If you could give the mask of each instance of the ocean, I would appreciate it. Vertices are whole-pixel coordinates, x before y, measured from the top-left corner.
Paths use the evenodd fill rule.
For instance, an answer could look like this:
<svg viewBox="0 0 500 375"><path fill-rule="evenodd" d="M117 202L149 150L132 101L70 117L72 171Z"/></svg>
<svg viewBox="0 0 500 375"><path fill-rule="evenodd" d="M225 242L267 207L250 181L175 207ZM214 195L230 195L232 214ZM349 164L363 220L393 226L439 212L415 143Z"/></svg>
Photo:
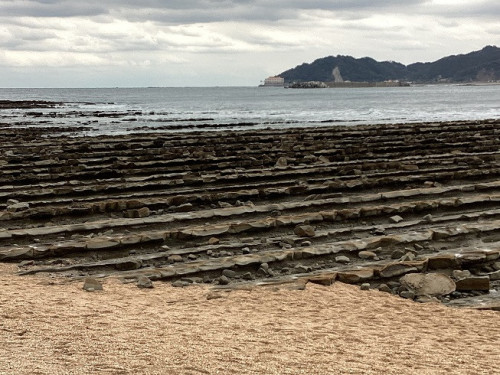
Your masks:
<svg viewBox="0 0 500 375"><path fill-rule="evenodd" d="M56 108L0 110L0 122L20 127L38 126L75 128L73 135L123 134L133 132L168 131L226 130L317 126L326 125L348 125L494 119L500 118L500 85L426 85L405 87L381 88L293 89L248 87L180 88L121 88L77 89L0 89L0 100L42 100L64 102L62 106Z"/></svg>

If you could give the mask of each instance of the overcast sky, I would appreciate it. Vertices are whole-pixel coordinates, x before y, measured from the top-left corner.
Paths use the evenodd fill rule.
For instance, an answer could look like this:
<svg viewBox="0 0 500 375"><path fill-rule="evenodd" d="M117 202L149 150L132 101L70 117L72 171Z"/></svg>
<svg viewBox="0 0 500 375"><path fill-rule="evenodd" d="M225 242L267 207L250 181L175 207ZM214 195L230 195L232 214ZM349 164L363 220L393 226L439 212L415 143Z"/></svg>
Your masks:
<svg viewBox="0 0 500 375"><path fill-rule="evenodd" d="M419 61L433 61L446 55L465 53L490 45L500 46L500 0L275 0L59 0L0 0L0 87L104 87L127 86L207 86L256 85L267 76L276 74L300 64L330 55L370 56L380 61L393 60L407 64Z"/></svg>

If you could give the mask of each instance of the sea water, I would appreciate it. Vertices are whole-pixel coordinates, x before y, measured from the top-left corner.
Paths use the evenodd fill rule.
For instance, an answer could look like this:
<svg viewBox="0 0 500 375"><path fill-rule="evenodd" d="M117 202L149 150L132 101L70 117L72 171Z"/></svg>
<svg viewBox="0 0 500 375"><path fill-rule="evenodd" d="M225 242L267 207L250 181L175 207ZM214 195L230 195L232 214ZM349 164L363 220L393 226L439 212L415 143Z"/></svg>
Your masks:
<svg viewBox="0 0 500 375"><path fill-rule="evenodd" d="M165 131L184 131L224 129L246 129L300 127L340 124L347 125L492 119L500 119L500 85L428 85L422 86L379 88L354 88L298 89L246 87L180 88L109 88L87 89L0 89L0 100L42 100L64 102L63 106L57 108L0 110L0 122L15 124L19 126L59 126L79 128L82 135L119 134L160 130Z"/></svg>

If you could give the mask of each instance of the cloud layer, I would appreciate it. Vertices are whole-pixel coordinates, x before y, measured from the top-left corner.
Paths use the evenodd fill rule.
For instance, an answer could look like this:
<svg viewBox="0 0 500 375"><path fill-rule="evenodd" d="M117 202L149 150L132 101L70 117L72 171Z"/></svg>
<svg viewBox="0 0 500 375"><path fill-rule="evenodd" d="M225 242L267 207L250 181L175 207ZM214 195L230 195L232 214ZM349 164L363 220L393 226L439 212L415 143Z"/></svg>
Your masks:
<svg viewBox="0 0 500 375"><path fill-rule="evenodd" d="M277 73L305 61L332 54L349 54L357 57L370 56L380 60L392 59L405 63L433 60L448 54L467 52L500 42L500 3L495 0L476 1L424 0L347 0L333 1L311 0L273 1L251 0L145 0L140 2L128 0L89 0L85 2L74 0L5 0L0 3L0 72L0 86L25 85L20 78L32 77L33 85L49 86L74 85L93 86L154 85L204 85L255 84L267 75Z"/></svg>

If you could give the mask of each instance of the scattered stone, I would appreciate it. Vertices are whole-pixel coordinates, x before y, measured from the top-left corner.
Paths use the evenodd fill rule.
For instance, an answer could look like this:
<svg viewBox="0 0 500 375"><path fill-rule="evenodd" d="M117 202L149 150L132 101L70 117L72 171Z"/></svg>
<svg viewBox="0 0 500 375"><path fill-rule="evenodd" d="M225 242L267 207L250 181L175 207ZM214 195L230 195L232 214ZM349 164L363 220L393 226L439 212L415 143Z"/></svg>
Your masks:
<svg viewBox="0 0 500 375"><path fill-rule="evenodd" d="M222 275L227 277L230 278L234 278L238 275L237 274L234 270L226 269L222 271Z"/></svg>
<svg viewBox="0 0 500 375"><path fill-rule="evenodd" d="M374 276L374 270L367 268L363 268L363 269L343 271L338 272L337 277L339 281L346 283L352 284L356 284L364 281L371 280Z"/></svg>
<svg viewBox="0 0 500 375"><path fill-rule="evenodd" d="M403 221L404 220L401 216L397 215L393 215L395 216L390 217L390 221L393 223L399 223Z"/></svg>
<svg viewBox="0 0 500 375"><path fill-rule="evenodd" d="M8 199L6 203L7 203L7 206L10 206L20 203L19 200L13 199Z"/></svg>
<svg viewBox="0 0 500 375"><path fill-rule="evenodd" d="M360 251L358 254L359 258L364 259L376 259L378 255L371 251Z"/></svg>
<svg viewBox="0 0 500 375"><path fill-rule="evenodd" d="M94 278L89 277L87 278L86 278L84 282L83 289L88 292L91 292L103 290L103 286L102 285L98 280Z"/></svg>
<svg viewBox="0 0 500 375"><path fill-rule="evenodd" d="M129 260L120 262L115 264L115 268L120 271L133 270L138 269L142 267L142 261L137 259L133 259L135 260Z"/></svg>
<svg viewBox="0 0 500 375"><path fill-rule="evenodd" d="M144 276L139 276L136 283L137 287L142 288L152 288L154 287L152 282L148 277Z"/></svg>
<svg viewBox="0 0 500 375"><path fill-rule="evenodd" d="M451 278L443 274L437 273L430 273L426 274L422 273L411 273L400 278L401 284L408 290L414 292L416 296L422 296L426 295L433 296L441 296L449 294L456 290L456 284Z"/></svg>
<svg viewBox="0 0 500 375"><path fill-rule="evenodd" d="M444 269L448 268L452 269L458 267L459 263L454 254L442 254L428 258L428 268L431 269Z"/></svg>
<svg viewBox="0 0 500 375"><path fill-rule="evenodd" d="M338 263L346 264L350 263L351 260L346 256L342 255L335 257L335 261Z"/></svg>
<svg viewBox="0 0 500 375"><path fill-rule="evenodd" d="M245 246L242 250L242 253L245 254L250 254L251 252L250 248L246 247Z"/></svg>
<svg viewBox="0 0 500 375"><path fill-rule="evenodd" d="M335 280L336 276L336 274L331 274L329 275L324 275L312 277L308 279L308 283L309 282L316 284L325 286L329 286L333 284Z"/></svg>
<svg viewBox="0 0 500 375"><path fill-rule="evenodd" d="M315 232L314 228L310 225L299 225L295 227L294 232L297 236L302 237L313 237L315 236Z"/></svg>
<svg viewBox="0 0 500 375"><path fill-rule="evenodd" d="M223 275L222 276L218 278L218 281L220 285L228 285L230 283L230 279L227 276Z"/></svg>
<svg viewBox="0 0 500 375"><path fill-rule="evenodd" d="M287 158L285 157L280 157L277 161L275 165L277 167L286 167L288 163L287 162Z"/></svg>
<svg viewBox="0 0 500 375"><path fill-rule="evenodd" d="M426 295L422 295L424 296L418 296L415 300L416 302L423 303L440 303L440 300L437 298L432 296Z"/></svg>
<svg viewBox="0 0 500 375"><path fill-rule="evenodd" d="M500 280L500 269L499 271L495 271L488 274L489 277L491 281L495 281Z"/></svg>
<svg viewBox="0 0 500 375"><path fill-rule="evenodd" d="M487 276L470 276L472 277L467 277L456 281L456 290L461 291L489 291L490 287L490 278Z"/></svg>
<svg viewBox="0 0 500 375"><path fill-rule="evenodd" d="M404 290L399 293L399 294L402 298L409 299L413 300L415 297L415 293L412 291Z"/></svg>
<svg viewBox="0 0 500 375"><path fill-rule="evenodd" d="M294 268L294 272L297 273L306 273L311 271L311 268L309 267L304 266L301 264L297 264Z"/></svg>
<svg viewBox="0 0 500 375"><path fill-rule="evenodd" d="M210 245L214 245L219 244L220 240L219 239L215 237L211 237L208 241L209 246Z"/></svg>
<svg viewBox="0 0 500 375"><path fill-rule="evenodd" d="M430 214L428 214L424 216L423 219L424 221L428 222L432 222L433 220L433 216Z"/></svg>
<svg viewBox="0 0 500 375"><path fill-rule="evenodd" d="M253 277L252 273L248 272L241 275L241 278L244 280L254 280L254 275Z"/></svg>
<svg viewBox="0 0 500 375"><path fill-rule="evenodd" d="M392 293L392 291L390 287L386 284L380 284L377 289L382 292Z"/></svg>
<svg viewBox="0 0 500 375"><path fill-rule="evenodd" d="M177 280L171 283L172 287L185 287L189 285L190 285L189 282L184 281L180 280Z"/></svg>
<svg viewBox="0 0 500 375"><path fill-rule="evenodd" d="M453 270L452 273L453 278L456 280L458 280L470 277L471 276L471 272L468 270Z"/></svg>
<svg viewBox="0 0 500 375"><path fill-rule="evenodd" d="M173 263L179 262L183 262L183 259L181 255L175 254L176 255L171 255L167 258L168 262Z"/></svg>
<svg viewBox="0 0 500 375"><path fill-rule="evenodd" d="M34 260L24 260L19 263L19 267L25 267L30 266L35 264Z"/></svg>
<svg viewBox="0 0 500 375"><path fill-rule="evenodd" d="M400 258L400 261L405 262L410 262L414 260L415 260L415 256L412 252L408 252Z"/></svg>
<svg viewBox="0 0 500 375"><path fill-rule="evenodd" d="M230 203L222 201L219 201L218 204L221 208L229 208L233 207Z"/></svg>
<svg viewBox="0 0 500 375"><path fill-rule="evenodd" d="M195 254L189 254L188 257L189 260L194 260L198 259L198 256Z"/></svg>
<svg viewBox="0 0 500 375"><path fill-rule="evenodd" d="M302 247L308 247L312 245L311 241L303 241L301 244Z"/></svg>
<svg viewBox="0 0 500 375"><path fill-rule="evenodd" d="M416 243L414 244L413 245L414 249L418 252L422 251L424 250L424 246L421 245L417 243Z"/></svg>
<svg viewBox="0 0 500 375"><path fill-rule="evenodd" d="M395 249L391 254L391 259L399 259L405 255L405 253L404 251L400 249Z"/></svg>
<svg viewBox="0 0 500 375"><path fill-rule="evenodd" d="M17 203L7 206L7 211L10 212L14 212L25 211L29 209L30 207L30 205L29 204L25 202L20 202L22 203Z"/></svg>
<svg viewBox="0 0 500 375"><path fill-rule="evenodd" d="M206 299L209 300L216 299L220 299L225 298L225 295L222 293L212 291L208 293Z"/></svg>
<svg viewBox="0 0 500 375"><path fill-rule="evenodd" d="M369 290L371 286L370 283L364 283L360 285L360 290Z"/></svg>
<svg viewBox="0 0 500 375"><path fill-rule="evenodd" d="M413 272L418 272L418 270L415 266L399 263L393 263L395 264L390 264L386 266L381 270L380 269L379 273L382 278L390 278L399 276Z"/></svg>

